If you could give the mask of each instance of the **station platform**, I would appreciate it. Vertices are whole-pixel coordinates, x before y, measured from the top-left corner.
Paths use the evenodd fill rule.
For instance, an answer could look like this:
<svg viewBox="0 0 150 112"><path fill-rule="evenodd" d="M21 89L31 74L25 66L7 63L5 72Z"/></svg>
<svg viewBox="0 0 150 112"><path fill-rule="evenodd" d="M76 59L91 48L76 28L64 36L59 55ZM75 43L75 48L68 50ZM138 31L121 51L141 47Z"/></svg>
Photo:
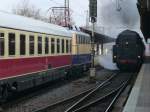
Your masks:
<svg viewBox="0 0 150 112"><path fill-rule="evenodd" d="M145 56L145 60L138 75L135 83L132 89L128 99L125 106L124 107L123 112L150 112L150 45L148 44L146 44Z"/></svg>
<svg viewBox="0 0 150 112"><path fill-rule="evenodd" d="M145 47L146 47L145 54L145 63L150 63L150 45L148 44L146 44Z"/></svg>
<svg viewBox="0 0 150 112"><path fill-rule="evenodd" d="M123 110L123 112L150 112L150 63L144 63L142 66L140 71L138 75L135 83L134 86L131 91L130 95L125 106Z"/></svg>

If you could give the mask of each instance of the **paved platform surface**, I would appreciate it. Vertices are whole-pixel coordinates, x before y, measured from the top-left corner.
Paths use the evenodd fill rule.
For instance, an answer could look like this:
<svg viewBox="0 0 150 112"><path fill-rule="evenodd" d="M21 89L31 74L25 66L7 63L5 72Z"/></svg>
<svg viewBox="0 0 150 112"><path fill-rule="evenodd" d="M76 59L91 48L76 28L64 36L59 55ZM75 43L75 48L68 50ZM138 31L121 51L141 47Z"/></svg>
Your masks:
<svg viewBox="0 0 150 112"><path fill-rule="evenodd" d="M145 47L146 47L145 52L145 56L148 56L149 58L150 54L150 44L146 44Z"/></svg>
<svg viewBox="0 0 150 112"><path fill-rule="evenodd" d="M150 44L146 44L145 47L146 47L145 52L145 58L144 62L146 63L150 63Z"/></svg>
<svg viewBox="0 0 150 112"><path fill-rule="evenodd" d="M123 112L150 112L150 63L146 63L148 64L143 64L141 69L139 73L134 86L128 99L124 109Z"/></svg>

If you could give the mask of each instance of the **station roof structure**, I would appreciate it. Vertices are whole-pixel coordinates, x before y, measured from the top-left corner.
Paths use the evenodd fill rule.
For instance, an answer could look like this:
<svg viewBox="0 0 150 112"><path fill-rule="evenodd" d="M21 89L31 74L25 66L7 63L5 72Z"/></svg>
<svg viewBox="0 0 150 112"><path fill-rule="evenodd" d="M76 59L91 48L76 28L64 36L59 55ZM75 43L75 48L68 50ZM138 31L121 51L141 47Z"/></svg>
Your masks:
<svg viewBox="0 0 150 112"><path fill-rule="evenodd" d="M115 38L113 38L104 34L100 33L100 32L95 30L94 32L95 34L95 40L94 38L96 44L97 43L105 43L114 42L115 40ZM91 35L92 35L92 29L84 27L80 27L81 31L82 31Z"/></svg>

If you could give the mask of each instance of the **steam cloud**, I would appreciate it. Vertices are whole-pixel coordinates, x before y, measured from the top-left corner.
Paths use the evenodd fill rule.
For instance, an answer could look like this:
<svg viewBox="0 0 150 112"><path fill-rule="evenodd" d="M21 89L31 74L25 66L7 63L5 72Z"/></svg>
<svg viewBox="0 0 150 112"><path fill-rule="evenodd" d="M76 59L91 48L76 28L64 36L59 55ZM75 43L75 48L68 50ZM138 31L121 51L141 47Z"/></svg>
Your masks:
<svg viewBox="0 0 150 112"><path fill-rule="evenodd" d="M121 9L122 10L118 11L117 10L116 0L98 0L98 8L99 6L98 13L98 17L99 15L98 20L99 20L98 23L99 25L112 26L123 27L125 26L131 28L137 27L137 23L139 22L139 16L138 11L136 5L137 0L120 0L120 3Z"/></svg>

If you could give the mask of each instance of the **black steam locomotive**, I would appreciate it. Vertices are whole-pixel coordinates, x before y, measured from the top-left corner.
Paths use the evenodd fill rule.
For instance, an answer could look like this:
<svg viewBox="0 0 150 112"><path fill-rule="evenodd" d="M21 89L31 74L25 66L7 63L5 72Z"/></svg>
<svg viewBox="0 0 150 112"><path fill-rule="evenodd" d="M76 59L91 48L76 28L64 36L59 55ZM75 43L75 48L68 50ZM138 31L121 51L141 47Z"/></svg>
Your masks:
<svg viewBox="0 0 150 112"><path fill-rule="evenodd" d="M142 39L138 33L133 31L128 30L124 30L126 31L121 32L118 36L116 40L116 45L113 46L113 62L115 62L116 63L118 68L123 71L134 71L138 70L142 63L144 59L144 56L145 46L142 40Z"/></svg>

